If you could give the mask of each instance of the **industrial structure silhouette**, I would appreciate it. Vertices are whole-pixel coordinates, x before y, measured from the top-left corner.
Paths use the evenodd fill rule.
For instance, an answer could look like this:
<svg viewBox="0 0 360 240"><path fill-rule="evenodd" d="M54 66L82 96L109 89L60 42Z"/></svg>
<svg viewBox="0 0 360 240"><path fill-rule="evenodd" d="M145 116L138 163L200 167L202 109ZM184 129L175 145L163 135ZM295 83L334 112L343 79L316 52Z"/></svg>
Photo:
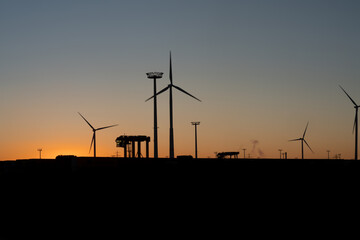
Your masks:
<svg viewBox="0 0 360 240"><path fill-rule="evenodd" d="M157 118L157 99L156 92L157 94L156 81L157 79L161 79L163 74L162 72L151 72L147 73L148 78L153 79L154 91L154 142L154 158L158 158L158 135Z"/></svg>

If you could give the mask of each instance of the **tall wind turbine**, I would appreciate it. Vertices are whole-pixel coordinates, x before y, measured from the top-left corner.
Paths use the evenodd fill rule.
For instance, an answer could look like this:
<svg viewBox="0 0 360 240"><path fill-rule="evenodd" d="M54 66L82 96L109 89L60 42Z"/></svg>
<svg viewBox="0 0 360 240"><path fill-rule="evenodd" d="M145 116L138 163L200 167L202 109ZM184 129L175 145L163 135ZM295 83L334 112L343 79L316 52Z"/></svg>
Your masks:
<svg viewBox="0 0 360 240"><path fill-rule="evenodd" d="M354 105L355 111L355 118L354 122L353 131L353 133L355 129L355 160L359 159L358 158L358 110L360 106L360 105L357 105L355 101L351 98L345 90L339 85L339 86L344 92L348 97Z"/></svg>
<svg viewBox="0 0 360 240"><path fill-rule="evenodd" d="M305 130L302 137L300 138L295 139L291 140L288 141L301 141L301 145L302 159L304 159L304 145L303 147L304 143L303 145L304 141L305 143L312 152L313 152L313 151L307 142L306 143L305 136L306 132L308 127L309 121L306 126Z"/></svg>
<svg viewBox="0 0 360 240"><path fill-rule="evenodd" d="M93 144L94 146L94 159L96 156L96 131L112 127L117 126L118 126L118 124L104 127L99 128L95 129L79 112L78 113L87 123L92 129L93 131L93 135L90 148L89 153L90 153L92 146Z"/></svg>
<svg viewBox="0 0 360 240"><path fill-rule="evenodd" d="M170 118L170 130L169 151L170 159L173 159L174 157L174 141L173 122L173 104L172 89L173 87L178 90L197 100L201 102L199 99L187 92L181 88L173 84L172 71L172 64L171 51L170 53L170 68L169 72L170 84L166 87L160 91L155 95L146 100L147 101L160 94L164 92L169 89L169 98Z"/></svg>

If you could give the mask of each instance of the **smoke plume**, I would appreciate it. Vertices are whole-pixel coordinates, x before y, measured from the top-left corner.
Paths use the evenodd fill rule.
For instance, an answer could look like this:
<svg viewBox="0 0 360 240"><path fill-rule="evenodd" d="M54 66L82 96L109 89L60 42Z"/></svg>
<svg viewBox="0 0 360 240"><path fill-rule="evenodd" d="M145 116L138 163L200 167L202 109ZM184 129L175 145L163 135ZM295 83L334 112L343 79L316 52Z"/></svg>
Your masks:
<svg viewBox="0 0 360 240"><path fill-rule="evenodd" d="M259 143L259 141L257 140L251 140L252 145L253 143L251 154L254 157L262 157L264 156L264 152L258 147Z"/></svg>

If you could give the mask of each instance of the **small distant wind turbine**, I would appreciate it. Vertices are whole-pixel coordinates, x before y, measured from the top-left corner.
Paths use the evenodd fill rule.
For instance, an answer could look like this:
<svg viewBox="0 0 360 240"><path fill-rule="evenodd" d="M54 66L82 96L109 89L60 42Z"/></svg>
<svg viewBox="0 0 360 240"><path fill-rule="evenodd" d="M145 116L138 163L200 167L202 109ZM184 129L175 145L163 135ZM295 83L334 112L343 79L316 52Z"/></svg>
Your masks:
<svg viewBox="0 0 360 240"><path fill-rule="evenodd" d="M359 159L358 158L358 110L360 106L360 105L357 105L355 101L351 98L343 88L339 85L339 86L344 92L348 97L354 105L355 111L355 117L353 129L353 134L355 129L355 160Z"/></svg>
<svg viewBox="0 0 360 240"><path fill-rule="evenodd" d="M104 127L99 128L95 129L79 112L78 113L87 123L92 129L93 131L93 135L90 148L89 153L90 153L92 146L93 144L94 146L94 159L96 156L96 131L112 127L117 126L118 126L118 124Z"/></svg>
<svg viewBox="0 0 360 240"><path fill-rule="evenodd" d="M155 95L146 100L147 101L164 92L169 89L169 96L170 116L170 136L169 145L170 158L173 159L174 157L174 142L173 123L173 104L172 89L173 87L180 91L197 100L201 102L199 99L187 92L181 88L173 84L172 73L172 66L171 51L170 54L170 71L169 69L170 84L166 87L160 91Z"/></svg>
<svg viewBox="0 0 360 240"><path fill-rule="evenodd" d="M306 143L305 136L306 132L308 127L309 121L306 126L305 130L302 137L300 138L295 139L291 140L288 141L301 141L301 147L302 155L302 159L304 159L304 149L303 145L304 141L305 143L312 152L314 153L313 151L307 142Z"/></svg>

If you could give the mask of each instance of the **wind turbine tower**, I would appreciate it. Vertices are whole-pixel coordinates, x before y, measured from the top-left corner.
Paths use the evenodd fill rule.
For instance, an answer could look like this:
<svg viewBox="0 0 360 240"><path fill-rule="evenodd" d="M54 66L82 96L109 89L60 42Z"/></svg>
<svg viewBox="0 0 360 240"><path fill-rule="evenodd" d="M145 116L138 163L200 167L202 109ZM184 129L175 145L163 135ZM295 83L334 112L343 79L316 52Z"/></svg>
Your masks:
<svg viewBox="0 0 360 240"><path fill-rule="evenodd" d="M355 118L354 122L353 131L353 133L355 129L355 155L354 159L357 160L358 158L358 110L360 106L360 105L357 105L355 101L351 98L345 90L339 85L339 86L344 92L348 97L350 100L354 105L355 111Z"/></svg>
<svg viewBox="0 0 360 240"><path fill-rule="evenodd" d="M89 152L90 154L90 152L93 144L94 146L94 158L96 158L96 131L101 130L112 127L117 126L119 126L117 125L119 124L113 125L108 126L95 129L79 112L78 113L85 121L90 126L93 131L93 135L90 148Z"/></svg>
<svg viewBox="0 0 360 240"><path fill-rule="evenodd" d="M172 64L171 51L170 53L170 68L169 72L170 84L166 87L153 96L146 100L147 101L164 92L169 89L169 102L170 122L169 141L169 153L170 159L173 159L174 157L174 139L173 120L173 100L172 91L173 87L178 90L195 99L201 102L199 99L187 92L181 88L173 84L172 69Z"/></svg>
<svg viewBox="0 0 360 240"><path fill-rule="evenodd" d="M308 127L309 121L306 126L305 130L302 137L297 139L289 140L290 141L301 141L301 149L302 159L304 159L304 141L305 143L312 152L313 152L313 151L307 142L306 143L305 136L306 132Z"/></svg>

